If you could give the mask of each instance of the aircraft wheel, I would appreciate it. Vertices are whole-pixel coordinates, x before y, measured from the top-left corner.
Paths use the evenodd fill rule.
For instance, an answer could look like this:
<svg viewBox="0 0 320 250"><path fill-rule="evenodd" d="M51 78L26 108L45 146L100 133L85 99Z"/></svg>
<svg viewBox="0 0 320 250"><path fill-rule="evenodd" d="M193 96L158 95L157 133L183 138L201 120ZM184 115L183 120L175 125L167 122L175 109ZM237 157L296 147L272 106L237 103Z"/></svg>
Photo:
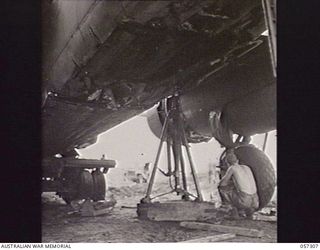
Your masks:
<svg viewBox="0 0 320 250"><path fill-rule="evenodd" d="M67 204L70 204L72 200L73 200L77 199L78 195L79 177L81 173L81 170L77 170L71 169L66 168L63 173L62 175L64 180L63 181L63 186L65 187L66 191L57 193Z"/></svg>
<svg viewBox="0 0 320 250"><path fill-rule="evenodd" d="M92 197L93 201L105 200L106 186L106 184L104 175L99 169L96 170L92 172L93 186L93 192Z"/></svg>
<svg viewBox="0 0 320 250"><path fill-rule="evenodd" d="M93 194L94 189L93 180L92 176L90 172L86 170L83 170L80 175L80 179L78 189L78 199L84 199L91 198Z"/></svg>
<svg viewBox="0 0 320 250"><path fill-rule="evenodd" d="M257 186L257 190L259 198L259 209L260 209L267 205L270 201L273 195L275 188L276 182L275 171L270 160L265 153L254 146L250 144L248 145L240 146L234 149L234 151L239 160L239 163L249 166L251 169L255 178Z"/></svg>
<svg viewBox="0 0 320 250"><path fill-rule="evenodd" d="M89 172L85 170L69 170L65 176L66 182L66 187L67 191L59 193L59 194L66 203L69 204L74 200L91 198L93 194L93 179L90 172Z"/></svg>

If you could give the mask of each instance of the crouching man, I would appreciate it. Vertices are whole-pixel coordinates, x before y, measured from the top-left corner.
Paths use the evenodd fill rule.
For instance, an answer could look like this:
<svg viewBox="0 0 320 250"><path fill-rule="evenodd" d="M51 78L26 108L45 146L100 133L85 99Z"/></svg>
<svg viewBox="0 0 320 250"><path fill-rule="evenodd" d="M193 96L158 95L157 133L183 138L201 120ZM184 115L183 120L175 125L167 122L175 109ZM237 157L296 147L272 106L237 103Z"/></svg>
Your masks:
<svg viewBox="0 0 320 250"><path fill-rule="evenodd" d="M257 189L254 177L250 167L244 165L240 165L238 159L234 153L228 153L226 156L226 172L220 181L218 186L222 201L225 204L229 204L234 208L235 217L250 217L256 211L259 206L259 198L257 194Z"/></svg>

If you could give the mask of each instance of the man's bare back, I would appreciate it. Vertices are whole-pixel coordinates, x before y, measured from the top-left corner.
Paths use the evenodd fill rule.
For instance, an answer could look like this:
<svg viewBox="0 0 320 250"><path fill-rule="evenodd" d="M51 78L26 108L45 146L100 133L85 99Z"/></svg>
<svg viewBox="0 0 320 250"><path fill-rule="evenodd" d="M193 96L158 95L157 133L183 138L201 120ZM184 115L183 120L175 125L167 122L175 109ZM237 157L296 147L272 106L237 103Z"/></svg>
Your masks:
<svg viewBox="0 0 320 250"><path fill-rule="evenodd" d="M253 174L251 170L248 166L239 164L239 160L237 158L233 153L226 154L226 162L227 170L225 174L220 181L219 186L219 191L224 202L232 204L235 207L245 213L246 216L251 216L254 211L259 208L259 198L257 192L257 188ZM237 190L234 189L230 191L227 187L231 179L233 183Z"/></svg>
<svg viewBox="0 0 320 250"><path fill-rule="evenodd" d="M244 165L237 165L239 164L229 167L231 168L233 173L232 177L236 186L239 191L249 194L255 194L257 191L257 189L255 181L253 174L251 170L248 166Z"/></svg>

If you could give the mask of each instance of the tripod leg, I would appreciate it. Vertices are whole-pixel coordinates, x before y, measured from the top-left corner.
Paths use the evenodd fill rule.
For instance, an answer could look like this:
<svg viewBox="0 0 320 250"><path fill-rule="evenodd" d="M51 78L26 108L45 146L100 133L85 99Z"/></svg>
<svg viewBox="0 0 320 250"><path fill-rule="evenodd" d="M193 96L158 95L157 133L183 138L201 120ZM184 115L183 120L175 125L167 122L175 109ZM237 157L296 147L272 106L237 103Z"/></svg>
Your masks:
<svg viewBox="0 0 320 250"><path fill-rule="evenodd" d="M157 153L151 176L150 179L147 191L145 198L142 199L142 202L149 202L150 200L150 196L154 182L156 172L161 152L162 146L167 134L167 129L168 125L169 115L167 115L167 116L164 123L161 134L161 139Z"/></svg>
<svg viewBox="0 0 320 250"><path fill-rule="evenodd" d="M181 188L180 187L180 155L179 148L180 146L176 139L178 138L175 138L173 142L173 151L175 167L174 173L175 185L175 189Z"/></svg>
<svg viewBox="0 0 320 250"><path fill-rule="evenodd" d="M199 182L193 162L191 154L189 147L188 142L186 137L184 128L182 127L181 129L183 138L183 142L185 146L189 161L190 162L190 166L192 174L194 180L197 193L199 202L200 201L203 201L203 197L201 193Z"/></svg>
<svg viewBox="0 0 320 250"><path fill-rule="evenodd" d="M168 167L168 173L171 174L172 172L171 157L171 139L169 138L167 138L167 144L166 142L167 146L167 151Z"/></svg>
<svg viewBox="0 0 320 250"><path fill-rule="evenodd" d="M180 154L181 158L180 157L181 167L182 178L183 188L186 192L187 190L187 184L186 175L185 166L183 154L182 149L182 144L179 149L180 150Z"/></svg>

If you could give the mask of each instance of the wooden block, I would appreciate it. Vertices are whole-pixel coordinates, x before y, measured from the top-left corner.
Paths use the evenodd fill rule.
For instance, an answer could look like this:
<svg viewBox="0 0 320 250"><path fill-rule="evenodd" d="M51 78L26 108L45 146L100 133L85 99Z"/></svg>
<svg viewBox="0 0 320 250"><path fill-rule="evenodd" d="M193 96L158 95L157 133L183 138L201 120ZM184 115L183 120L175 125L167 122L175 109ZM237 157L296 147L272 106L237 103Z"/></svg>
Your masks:
<svg viewBox="0 0 320 250"><path fill-rule="evenodd" d="M102 207L100 204L100 206L97 210L97 204L89 200L87 200L81 205L81 209L80 210L81 216L88 217L93 216L97 216L109 213L113 208L113 206L108 206ZM107 205L109 205L108 203Z"/></svg>
<svg viewBox="0 0 320 250"><path fill-rule="evenodd" d="M94 208L92 202L90 200L86 200L81 206L80 211L81 215L84 216L94 216Z"/></svg>
<svg viewBox="0 0 320 250"><path fill-rule="evenodd" d="M142 203L138 204L138 214L140 218L144 218L157 221L203 221L212 220L214 221L224 217L228 213L224 210L220 210L215 207L214 203L206 202L184 201L178 200L180 201L172 201L160 203Z"/></svg>
<svg viewBox="0 0 320 250"><path fill-rule="evenodd" d="M238 235L252 237L261 237L265 234L264 233L263 231L254 229L238 227L221 225L209 224L210 223L193 222L189 222L185 221L187 222L181 222L179 226L190 229L195 229L213 231L224 233L232 233Z"/></svg>
<svg viewBox="0 0 320 250"><path fill-rule="evenodd" d="M253 218L253 220L264 221L271 222L275 222L277 221L277 217L275 216L268 216L257 214L259 215L255 215Z"/></svg>
<svg viewBox="0 0 320 250"><path fill-rule="evenodd" d="M207 237L194 239L185 241L181 241L180 243L194 243L211 242L217 242L226 240L231 239L236 237L236 235L231 233L225 233L227 234L222 234L210 236Z"/></svg>

